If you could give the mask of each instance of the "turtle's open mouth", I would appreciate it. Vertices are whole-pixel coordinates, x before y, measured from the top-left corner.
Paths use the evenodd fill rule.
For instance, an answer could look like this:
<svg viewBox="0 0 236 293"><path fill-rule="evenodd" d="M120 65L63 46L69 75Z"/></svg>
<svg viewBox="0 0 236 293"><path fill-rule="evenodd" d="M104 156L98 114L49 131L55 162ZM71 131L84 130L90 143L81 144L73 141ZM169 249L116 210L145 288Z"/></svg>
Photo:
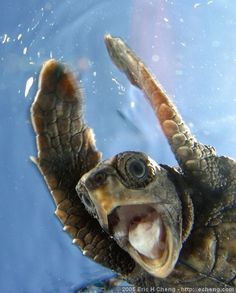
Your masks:
<svg viewBox="0 0 236 293"><path fill-rule="evenodd" d="M114 209L108 217L109 229L122 248L128 244L129 244L139 253L141 257L146 257L152 259L160 258L163 254L165 249L165 238L166 238L164 226L160 216L156 210L152 207L148 205L129 205L125 206L120 206Z"/></svg>
<svg viewBox="0 0 236 293"><path fill-rule="evenodd" d="M132 258L146 271L156 277L161 278L165 278L172 272L177 261L182 247L181 228L181 206L179 202L174 203L170 202L168 198L161 193L160 196L157 196L158 191L162 192L163 179L160 175L160 183L156 186L150 185L145 189L127 189L118 179L114 170L107 167L108 162L105 161L103 169L100 165L98 170L87 173L82 177L76 188L77 192L89 213L93 216L97 218L101 226L123 250L127 251ZM103 174L105 170L108 175L105 180L98 184L97 176ZM168 195L173 193L175 201L175 190L170 185L170 192L168 189Z"/></svg>
<svg viewBox="0 0 236 293"><path fill-rule="evenodd" d="M174 249L173 236L168 226L165 225L161 214L158 209L158 205L144 204L132 204L134 205L119 206L112 210L112 211L108 216L108 227L111 234L120 246L125 250L143 267L150 273L158 277L165 278L172 271L176 261Z"/></svg>

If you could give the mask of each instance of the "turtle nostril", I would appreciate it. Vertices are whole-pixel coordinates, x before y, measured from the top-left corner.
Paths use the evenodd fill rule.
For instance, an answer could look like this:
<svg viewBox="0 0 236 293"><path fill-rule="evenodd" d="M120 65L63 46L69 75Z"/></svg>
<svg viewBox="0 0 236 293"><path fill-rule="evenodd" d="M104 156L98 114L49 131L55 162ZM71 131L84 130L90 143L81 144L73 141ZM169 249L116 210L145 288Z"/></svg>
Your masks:
<svg viewBox="0 0 236 293"><path fill-rule="evenodd" d="M87 177L84 181L84 183L83 183L87 190L90 191L94 190L100 187L104 184L107 178L107 174L105 172L100 170L101 171L97 171L90 174Z"/></svg>
<svg viewBox="0 0 236 293"><path fill-rule="evenodd" d="M103 184L107 177L105 173L103 172L99 172L95 174L93 178L94 182L96 185L100 185Z"/></svg>

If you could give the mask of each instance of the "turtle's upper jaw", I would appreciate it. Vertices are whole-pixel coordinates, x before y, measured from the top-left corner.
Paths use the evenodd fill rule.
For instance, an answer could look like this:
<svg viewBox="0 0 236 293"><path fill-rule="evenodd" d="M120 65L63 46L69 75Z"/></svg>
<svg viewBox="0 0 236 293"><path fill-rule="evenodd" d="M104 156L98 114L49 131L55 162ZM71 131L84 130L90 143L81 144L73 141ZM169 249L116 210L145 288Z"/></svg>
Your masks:
<svg viewBox="0 0 236 293"><path fill-rule="evenodd" d="M147 169L145 170L146 159L141 156L135 159L129 153L126 157L122 157L120 162L110 160L100 164L82 177L76 189L87 210L98 219L101 226L117 243L122 249L126 250L137 263L145 270L156 277L163 278L167 277L172 271L177 261L182 245L182 236L181 205L173 183L169 181L166 170L162 170L159 166L152 165L152 169L147 163ZM130 177L130 185L125 185L124 174L120 174L119 163L126 164L122 172L129 170L139 177L139 181L135 189L134 177Z"/></svg>

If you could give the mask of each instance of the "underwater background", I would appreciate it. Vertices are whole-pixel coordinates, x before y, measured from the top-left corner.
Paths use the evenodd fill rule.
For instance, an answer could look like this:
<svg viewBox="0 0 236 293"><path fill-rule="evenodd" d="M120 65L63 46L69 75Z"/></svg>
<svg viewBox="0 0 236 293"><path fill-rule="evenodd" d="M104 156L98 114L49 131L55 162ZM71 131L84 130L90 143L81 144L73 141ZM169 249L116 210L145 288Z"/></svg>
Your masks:
<svg viewBox="0 0 236 293"><path fill-rule="evenodd" d="M30 120L30 107L37 89L38 74L43 62L51 57L67 63L82 82L86 97L85 104L86 119L95 132L98 147L103 153L103 158L107 158L119 152L127 150L139 150L147 153L158 162L175 165L175 160L162 134L149 105L139 90L130 85L125 76L114 67L107 54L102 36L107 33L124 38L155 74L167 92L172 97L185 120L198 139L203 143L215 146L219 154L236 158L236 1L222 0L199 1L155 0L151 1L139 0L67 0L63 1L27 0L23 1L9 0L1 5L0 17L0 192L0 292L67 292L74 292L82 286L111 277L114 273L98 265L82 255L79 249L72 244L69 236L62 231L62 227L54 214L55 207L43 179L36 168L30 160L30 156L36 155L35 139Z"/></svg>

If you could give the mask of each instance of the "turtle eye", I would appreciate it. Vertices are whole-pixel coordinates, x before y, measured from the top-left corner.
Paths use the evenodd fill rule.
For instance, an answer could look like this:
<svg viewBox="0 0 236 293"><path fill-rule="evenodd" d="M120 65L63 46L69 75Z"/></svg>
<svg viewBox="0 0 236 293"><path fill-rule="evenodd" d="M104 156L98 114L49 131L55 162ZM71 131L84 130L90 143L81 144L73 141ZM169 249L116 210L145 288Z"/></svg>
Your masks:
<svg viewBox="0 0 236 293"><path fill-rule="evenodd" d="M125 186L129 188L136 189L140 189L144 188L152 181L153 181L156 176L156 168L155 164L146 154L139 152L124 152L119 154L115 157L116 159L114 166L116 167L120 179Z"/></svg>
<svg viewBox="0 0 236 293"><path fill-rule="evenodd" d="M82 191L78 190L80 191L77 190L78 195L81 201L85 207L87 211L93 210L94 209L94 205L93 203L87 194Z"/></svg>
<svg viewBox="0 0 236 293"><path fill-rule="evenodd" d="M84 185L84 184L79 181L79 182L76 187L77 194L88 213L92 215L93 217L97 218L97 215L95 206L90 197L87 190Z"/></svg>
<svg viewBox="0 0 236 293"><path fill-rule="evenodd" d="M80 193L80 196L81 200L85 207L88 211L93 209L94 207L94 205L88 196L82 193L81 195Z"/></svg>
<svg viewBox="0 0 236 293"><path fill-rule="evenodd" d="M131 159L127 161L127 166L126 168L129 173L129 174L138 179L140 179L146 177L148 173L147 166L145 162L143 160L139 159Z"/></svg>

